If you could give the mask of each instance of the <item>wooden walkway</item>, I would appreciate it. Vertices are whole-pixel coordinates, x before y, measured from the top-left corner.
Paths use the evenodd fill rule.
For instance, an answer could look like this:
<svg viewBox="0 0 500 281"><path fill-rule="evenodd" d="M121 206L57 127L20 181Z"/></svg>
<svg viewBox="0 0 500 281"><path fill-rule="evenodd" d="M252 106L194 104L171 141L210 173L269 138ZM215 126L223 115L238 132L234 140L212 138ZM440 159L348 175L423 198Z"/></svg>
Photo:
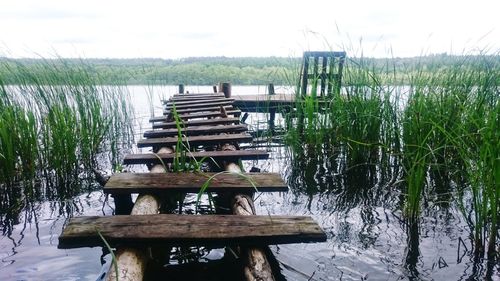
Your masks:
<svg viewBox="0 0 500 281"><path fill-rule="evenodd" d="M158 248L162 246L187 246L198 245L216 247L240 245L257 249L241 255L256 255L264 245L288 243L301 243L326 241L326 235L310 217L292 216L255 215L252 197L256 192L286 192L288 188L279 175L272 173L242 173L236 164L241 160L252 160L265 159L270 155L264 150L238 150L239 144L251 142L252 138L247 132L247 125L240 125L238 117L241 112L233 107L237 102L238 98L228 99L222 93L214 94L177 94L165 103L164 116L151 118L153 130L144 132L144 138L137 143L138 147L152 147L153 153L134 154L126 155L123 162L127 165L147 165L152 169L150 173L119 173L112 176L104 188L104 192L113 196L118 209L124 210L119 204L126 202L132 193L141 194L131 213L109 216L76 217L70 219L59 238L59 248L65 248L104 246L104 241L118 248L118 267L125 267L127 257L122 258L121 254L128 251L140 259L148 257L144 254L137 254L147 247ZM201 191L218 194L225 208L232 210L235 215L222 215L218 214L204 215L159 214L157 209L136 212L135 210L142 196L150 195L159 200L173 194L200 193ZM190 161L216 163L215 167L227 167L228 172L213 171L209 172L193 171L173 172L173 164L186 163ZM241 198L251 198L245 203L250 205L247 216L238 210ZM268 270L266 266L247 261L246 266L254 270ZM134 276L144 274L142 267L127 272L120 271L120 276L129 276L134 270ZM257 280L275 280L271 272L265 277ZM158 168L162 173L154 173ZM135 278L126 280L142 280Z"/></svg>

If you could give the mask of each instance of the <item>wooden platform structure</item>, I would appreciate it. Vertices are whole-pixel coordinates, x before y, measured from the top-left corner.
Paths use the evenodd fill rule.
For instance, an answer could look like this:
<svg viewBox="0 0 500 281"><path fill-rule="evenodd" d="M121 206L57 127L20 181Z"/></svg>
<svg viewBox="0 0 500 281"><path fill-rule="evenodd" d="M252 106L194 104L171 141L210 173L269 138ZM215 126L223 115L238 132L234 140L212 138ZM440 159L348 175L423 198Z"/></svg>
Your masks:
<svg viewBox="0 0 500 281"><path fill-rule="evenodd" d="M268 112L272 114L278 111L283 111L287 112L294 108L301 103L303 98L308 95L317 98L319 105L328 103L333 94L340 93L342 81L342 75L346 56L346 52L318 51L304 52L300 78L300 86L297 90L297 95L291 94L276 93L273 84L268 84L267 94L247 95L233 95L234 101L234 106L239 108L245 112Z"/></svg>
<svg viewBox="0 0 500 281"><path fill-rule="evenodd" d="M227 85L221 85L225 93L189 94L178 93L165 103L165 116L150 118L154 129L144 133L144 138L138 142L138 147L152 147L152 153L126 155L123 163L127 165L148 165L151 173L119 173L112 176L104 188L104 192L114 197L117 216L103 216L77 217L69 219L59 238L59 248L91 247L109 245L116 248L117 273L112 266L106 280L142 280L146 274L146 265L154 260L169 260L171 247L200 246L219 247L230 246L233 253L228 255L241 262L244 280L275 280L276 273L268 263L270 251L265 248L271 244L320 242L326 240L326 235L310 217L292 216L256 215L252 197L259 192L286 192L288 188L279 175L272 173L243 173L237 162L247 159L255 160L265 159L270 155L264 150L238 150L239 144L251 142L252 137L246 133L247 127L240 124L237 117L241 112L237 109L225 109L235 107L239 98L226 98L229 94ZM225 210L233 214L216 214L194 215L165 213L159 214L160 210L177 210L174 198L182 198L185 193L197 193L198 197L207 192L216 196L217 210ZM189 171L187 162L195 162L199 168L200 162L217 163L208 171ZM140 194L131 210L131 196L134 192ZM182 165L176 173L176 165Z"/></svg>

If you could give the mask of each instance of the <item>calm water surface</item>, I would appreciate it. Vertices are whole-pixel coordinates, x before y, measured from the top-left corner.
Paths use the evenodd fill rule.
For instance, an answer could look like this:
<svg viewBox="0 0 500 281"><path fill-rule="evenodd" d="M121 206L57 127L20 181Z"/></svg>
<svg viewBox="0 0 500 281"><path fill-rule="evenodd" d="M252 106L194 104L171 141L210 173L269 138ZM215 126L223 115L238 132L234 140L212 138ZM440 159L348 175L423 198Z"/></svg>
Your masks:
<svg viewBox="0 0 500 281"><path fill-rule="evenodd" d="M394 181L383 176L376 167L370 168L365 167L346 169L339 160L339 155L310 151L304 146L304 157L294 156L287 147L269 148L272 157L265 161L244 161L247 172L252 167L258 167L264 172L279 172L291 188L288 193L260 194L255 201L258 214L289 215L311 215L328 235L328 241L323 243L270 246L286 280L482 280L486 279L499 280L498 264L488 267L485 262L473 260L466 224L454 204L440 201L426 202L420 223L413 227L406 226L401 217L401 194ZM109 255L103 254L102 248L85 248L69 250L57 250L58 237L69 212L73 215L111 215L113 211L112 199L107 200L100 190L83 194L66 202L43 202L30 205L14 221L14 228L8 232L2 220L3 234L0 238L0 280L98 280L109 264ZM176 87L156 87L152 88L136 86L129 88L136 112L135 127L138 140L143 131L150 128L148 121L152 110L157 115L161 114L160 100L176 92ZM266 93L264 87L233 87L233 93ZM189 92L210 92L212 87L186 87ZM254 114L248 119L258 126L262 125L263 115ZM156 107L150 108L148 100L152 100Z"/></svg>

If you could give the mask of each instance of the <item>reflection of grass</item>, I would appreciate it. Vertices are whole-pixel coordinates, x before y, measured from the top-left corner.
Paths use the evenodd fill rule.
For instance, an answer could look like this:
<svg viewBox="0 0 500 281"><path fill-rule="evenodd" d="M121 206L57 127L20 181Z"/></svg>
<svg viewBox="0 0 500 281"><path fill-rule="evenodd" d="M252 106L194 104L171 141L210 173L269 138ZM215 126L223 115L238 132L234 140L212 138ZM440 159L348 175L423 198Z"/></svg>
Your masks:
<svg viewBox="0 0 500 281"><path fill-rule="evenodd" d="M403 169L404 214L409 221L417 221L422 210L422 200L435 192L459 194L449 199L462 206L463 213L470 225L476 246L476 252L482 254L487 243L488 252L494 253L498 229L499 187L499 109L499 65L495 57L464 57L462 61L432 73L425 71L423 66L413 68L411 72L401 73L393 71L396 67L387 66L379 69L359 59L346 65L344 76L345 85L340 93L335 94L323 103L309 96L297 101L296 130L290 125L287 139L296 155L308 155L311 148L317 149L317 154L330 153L332 161L337 161L339 169L348 170L352 167L377 165L380 177L394 178L394 171ZM454 183L444 184L442 188L433 186L435 175ZM405 86L381 85L380 81L390 81L397 85L402 76L409 83Z"/></svg>

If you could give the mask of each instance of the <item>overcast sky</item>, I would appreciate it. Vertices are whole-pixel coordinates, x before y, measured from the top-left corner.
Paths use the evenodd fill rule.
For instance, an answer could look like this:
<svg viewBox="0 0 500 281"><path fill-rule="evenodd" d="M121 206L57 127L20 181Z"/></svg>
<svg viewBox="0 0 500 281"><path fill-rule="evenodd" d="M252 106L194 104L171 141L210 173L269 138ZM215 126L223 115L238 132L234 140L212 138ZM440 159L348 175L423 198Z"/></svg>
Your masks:
<svg viewBox="0 0 500 281"><path fill-rule="evenodd" d="M63 57L106 58L145 57L174 58L200 56L300 56L304 50L335 50L346 49L349 55L359 55L362 49L365 56L391 56L390 49L394 56L411 56L434 53L462 53L482 49L494 52L500 50L500 0L476 0L470 1L454 0L346 0L342 1L330 0L275 1L271 0L179 0L175 1L159 0L0 0L0 56L21 57L52 57L56 55Z"/></svg>

